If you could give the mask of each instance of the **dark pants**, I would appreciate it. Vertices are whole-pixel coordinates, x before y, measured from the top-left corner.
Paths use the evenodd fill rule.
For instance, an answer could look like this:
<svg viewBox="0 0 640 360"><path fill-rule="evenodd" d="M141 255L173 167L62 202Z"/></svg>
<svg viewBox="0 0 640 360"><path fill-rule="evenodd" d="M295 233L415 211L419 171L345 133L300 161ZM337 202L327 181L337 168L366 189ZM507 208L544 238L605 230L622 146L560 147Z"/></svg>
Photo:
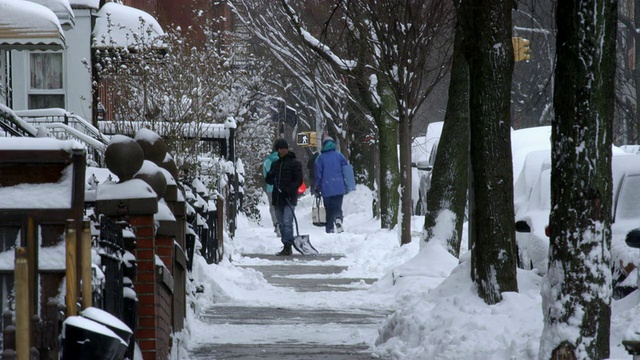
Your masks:
<svg viewBox="0 0 640 360"><path fill-rule="evenodd" d="M325 229L327 233L334 232L334 224L337 219L343 219L342 207L343 199L344 195L335 195L337 196L323 197L323 200L326 212L326 222Z"/></svg>
<svg viewBox="0 0 640 360"><path fill-rule="evenodd" d="M281 236L281 240L284 245L293 245L294 241L293 225L294 215L295 206L286 205L282 206L274 206L275 210L276 216L277 221L280 228Z"/></svg>

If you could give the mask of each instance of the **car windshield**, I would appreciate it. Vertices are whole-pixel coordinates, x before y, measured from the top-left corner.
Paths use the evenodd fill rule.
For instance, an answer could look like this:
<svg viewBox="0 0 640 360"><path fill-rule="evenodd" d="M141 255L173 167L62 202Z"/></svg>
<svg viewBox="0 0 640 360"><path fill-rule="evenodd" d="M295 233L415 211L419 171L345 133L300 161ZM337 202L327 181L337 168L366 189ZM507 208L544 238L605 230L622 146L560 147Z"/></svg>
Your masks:
<svg viewBox="0 0 640 360"><path fill-rule="evenodd" d="M624 177L617 199L616 211L614 220L636 219L640 219L640 174L636 174L634 175L628 175Z"/></svg>

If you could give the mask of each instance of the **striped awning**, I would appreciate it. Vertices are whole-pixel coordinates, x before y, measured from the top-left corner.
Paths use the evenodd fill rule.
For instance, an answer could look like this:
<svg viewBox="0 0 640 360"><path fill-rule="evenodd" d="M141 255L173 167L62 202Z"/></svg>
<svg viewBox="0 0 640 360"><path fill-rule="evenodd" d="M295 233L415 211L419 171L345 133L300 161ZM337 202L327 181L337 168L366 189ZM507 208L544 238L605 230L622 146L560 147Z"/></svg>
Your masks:
<svg viewBox="0 0 640 360"><path fill-rule="evenodd" d="M48 8L53 11L58 18L61 25L65 30L72 28L75 24L75 16L71 7L69 0L26 0L28 1L42 5Z"/></svg>
<svg viewBox="0 0 640 360"><path fill-rule="evenodd" d="M64 49L66 45L62 28L59 19L53 11L45 6L24 0L0 0L0 49L5 50L59 50Z"/></svg>

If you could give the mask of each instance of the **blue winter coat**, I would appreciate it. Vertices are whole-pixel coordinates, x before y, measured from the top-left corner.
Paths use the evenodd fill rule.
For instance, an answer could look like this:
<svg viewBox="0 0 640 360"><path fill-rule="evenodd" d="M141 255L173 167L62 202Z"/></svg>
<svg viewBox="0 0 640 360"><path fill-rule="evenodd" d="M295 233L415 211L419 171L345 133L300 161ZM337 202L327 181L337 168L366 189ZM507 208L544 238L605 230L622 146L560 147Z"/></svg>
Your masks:
<svg viewBox="0 0 640 360"><path fill-rule="evenodd" d="M264 161L263 163L263 167L262 171L263 177L265 180L268 173L271 168L273 162L277 161L279 158L278 152L277 151L273 151ZM270 194L273 190L273 185L271 184L266 184L266 192Z"/></svg>
<svg viewBox="0 0 640 360"><path fill-rule="evenodd" d="M332 141L326 141L323 146L321 153L316 160L315 169L315 185L319 187L321 192L322 196L327 197L346 194L346 187L342 171L342 166L348 164L346 158L336 150L336 144Z"/></svg>

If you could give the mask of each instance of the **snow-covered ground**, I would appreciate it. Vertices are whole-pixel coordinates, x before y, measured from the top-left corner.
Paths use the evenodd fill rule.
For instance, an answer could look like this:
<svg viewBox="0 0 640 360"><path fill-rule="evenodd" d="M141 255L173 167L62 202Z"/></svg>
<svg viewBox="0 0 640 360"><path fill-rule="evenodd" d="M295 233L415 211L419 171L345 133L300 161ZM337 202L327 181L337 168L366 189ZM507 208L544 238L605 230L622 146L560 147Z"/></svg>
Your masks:
<svg viewBox="0 0 640 360"><path fill-rule="evenodd" d="M236 265L256 264L261 260L242 257L241 253L274 253L281 248L280 240L274 236L266 205L261 207L263 219L259 225L240 216L235 239L224 246L232 258L214 266L198 261L194 266L194 277L205 285L205 292L197 301L196 309L203 309L213 303L257 303L282 307L295 306L348 308L366 305L395 310L376 331L354 331L344 341L369 344L376 354L397 359L536 359L543 326L540 286L542 278L534 271L518 270L519 293L505 293L501 303L489 307L478 297L470 278L469 254L465 252L460 261L449 254L435 240L419 248L419 234L423 224L423 217L412 217L413 243L400 247L397 230L382 230L378 221L372 218L371 203L372 195L366 187L359 186L356 191L345 196L343 209L345 213L345 232L341 234L325 234L323 229L311 224L312 197L302 197L296 209L301 233L310 235L312 243L322 253L343 253L345 257L335 261L340 265L349 266L348 270L338 275L345 277L380 278L373 286L362 284L362 290L343 292L338 296L299 293L269 285L260 273ZM640 318L640 295L636 292L622 300L614 301L611 329L611 359L630 359L621 343L627 329ZM191 347L208 340L207 325L197 320L197 315L191 314L180 340ZM249 332L228 334L229 342L248 343L261 340ZM305 330L318 343L324 339L310 328L295 328L297 336L304 337Z"/></svg>

